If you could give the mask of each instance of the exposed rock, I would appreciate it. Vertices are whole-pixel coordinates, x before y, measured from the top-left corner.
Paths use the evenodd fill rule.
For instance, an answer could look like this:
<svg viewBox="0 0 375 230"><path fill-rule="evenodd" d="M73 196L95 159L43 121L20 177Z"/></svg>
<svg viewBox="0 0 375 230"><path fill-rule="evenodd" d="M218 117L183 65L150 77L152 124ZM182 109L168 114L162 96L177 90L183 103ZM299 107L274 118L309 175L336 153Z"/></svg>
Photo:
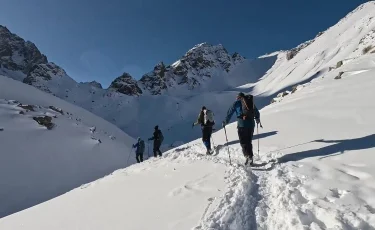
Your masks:
<svg viewBox="0 0 375 230"><path fill-rule="evenodd" d="M62 109L54 107L55 106L49 106L50 109L61 114L62 115L64 115L64 113Z"/></svg>
<svg viewBox="0 0 375 230"><path fill-rule="evenodd" d="M295 58L295 56L298 52L295 50L291 50L287 52L286 57L287 60L291 60L294 56Z"/></svg>
<svg viewBox="0 0 375 230"><path fill-rule="evenodd" d="M90 85L96 88L103 89L102 85L98 82L94 81L92 81L88 83Z"/></svg>
<svg viewBox="0 0 375 230"><path fill-rule="evenodd" d="M34 108L34 106L32 105L28 105L18 104L17 106L22 108L28 111L35 111Z"/></svg>
<svg viewBox="0 0 375 230"><path fill-rule="evenodd" d="M18 36L12 33L5 27L0 25L0 66L9 70L17 71L21 71L26 74L28 74L34 65L43 64L47 63L48 61L45 55L42 54L32 42L26 41Z"/></svg>
<svg viewBox="0 0 375 230"><path fill-rule="evenodd" d="M59 82L64 82L64 85L68 85L66 84L69 83L72 85L70 86L76 86L76 82L68 76L67 75L65 71L60 67L54 63L50 62L50 63L35 65L28 74L26 78L22 81L27 84L32 85L37 88L48 93L52 93L49 87L50 85L49 81L53 80L55 85L59 85ZM64 94L65 97L69 97L68 96ZM62 97L61 93L59 96Z"/></svg>
<svg viewBox="0 0 375 230"><path fill-rule="evenodd" d="M40 116L38 117L33 117L33 121L34 120L40 125L44 126L49 130L51 130L54 126L54 124L52 122L52 117L48 116Z"/></svg>
<svg viewBox="0 0 375 230"><path fill-rule="evenodd" d="M292 89L291 94L292 94L301 89L305 86L303 85L296 85L292 87Z"/></svg>
<svg viewBox="0 0 375 230"><path fill-rule="evenodd" d="M144 75L140 80L146 90L148 90L154 95L156 95L161 94L162 90L167 89L166 80L166 72L170 70L170 66L167 70L163 62L161 62L155 66L153 71L149 73Z"/></svg>
<svg viewBox="0 0 375 230"><path fill-rule="evenodd" d="M22 81L27 84L31 84L36 82L39 80L48 81L52 79L52 77L62 77L66 75L66 72L61 68L55 64L53 63L47 63L45 64L41 64L33 66L26 78Z"/></svg>
<svg viewBox="0 0 375 230"><path fill-rule="evenodd" d="M286 57L287 60L291 60L292 59L302 50L313 43L317 37L321 36L324 33L320 32L322 34L318 34L314 39L307 41L292 49L287 52Z"/></svg>
<svg viewBox="0 0 375 230"><path fill-rule="evenodd" d="M95 133L96 131L96 127L94 126L95 127L91 127L90 130L91 133Z"/></svg>
<svg viewBox="0 0 375 230"><path fill-rule="evenodd" d="M210 78L219 70L230 72L233 67L243 62L246 59L237 53L229 55L226 49L221 45L211 45L207 43L203 43L195 46L191 49L179 60L171 65L166 67L163 62L159 63L154 69L153 71L143 76L140 81L144 89L157 96L170 88L176 87L176 85L187 85L188 89L193 89L200 86L202 81L205 81L205 79Z"/></svg>
<svg viewBox="0 0 375 230"><path fill-rule="evenodd" d="M119 77L114 80L109 87L109 89L125 94L131 96L138 96L142 94L143 93L141 89L138 85L137 81L132 78L130 74L126 73L124 73Z"/></svg>
<svg viewBox="0 0 375 230"><path fill-rule="evenodd" d="M368 45L370 46L366 46L362 51L363 54L366 54L374 48L372 45Z"/></svg>
<svg viewBox="0 0 375 230"><path fill-rule="evenodd" d="M285 91L280 93L277 95L277 98L281 98L286 96L292 93L289 91Z"/></svg>
<svg viewBox="0 0 375 230"><path fill-rule="evenodd" d="M97 141L98 143L102 143L103 142L99 139L94 137L91 137L91 139Z"/></svg>
<svg viewBox="0 0 375 230"><path fill-rule="evenodd" d="M343 61L338 61L340 62L337 62L336 68L340 68L343 64Z"/></svg>
<svg viewBox="0 0 375 230"><path fill-rule="evenodd" d="M341 79L344 72L339 72L339 75L334 78L335 79Z"/></svg>

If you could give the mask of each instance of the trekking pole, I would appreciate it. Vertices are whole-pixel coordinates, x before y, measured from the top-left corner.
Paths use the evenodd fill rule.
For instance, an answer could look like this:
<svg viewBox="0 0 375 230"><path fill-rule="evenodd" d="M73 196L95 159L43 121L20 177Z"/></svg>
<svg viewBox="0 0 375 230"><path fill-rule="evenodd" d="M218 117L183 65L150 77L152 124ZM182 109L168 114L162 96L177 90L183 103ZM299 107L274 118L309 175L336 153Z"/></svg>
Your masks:
<svg viewBox="0 0 375 230"><path fill-rule="evenodd" d="M226 138L227 152L228 150L229 162L231 166L230 150L229 152L228 141L228 140L225 125L224 128Z"/></svg>
<svg viewBox="0 0 375 230"><path fill-rule="evenodd" d="M150 151L150 146L149 141L148 139L148 158L150 158L150 152L149 149Z"/></svg>
<svg viewBox="0 0 375 230"><path fill-rule="evenodd" d="M258 144L258 158L260 161L260 154L259 156L260 149L259 145L260 146L259 130L258 126L259 126L257 123L257 130ZM262 127L261 123L260 126Z"/></svg>
<svg viewBox="0 0 375 230"><path fill-rule="evenodd" d="M213 147L214 149L215 146L213 136L211 134L211 139Z"/></svg>
<svg viewBox="0 0 375 230"><path fill-rule="evenodd" d="M128 166L130 164L128 164L130 157L130 156L132 153L132 151L131 151L128 156L127 163L126 165Z"/></svg>

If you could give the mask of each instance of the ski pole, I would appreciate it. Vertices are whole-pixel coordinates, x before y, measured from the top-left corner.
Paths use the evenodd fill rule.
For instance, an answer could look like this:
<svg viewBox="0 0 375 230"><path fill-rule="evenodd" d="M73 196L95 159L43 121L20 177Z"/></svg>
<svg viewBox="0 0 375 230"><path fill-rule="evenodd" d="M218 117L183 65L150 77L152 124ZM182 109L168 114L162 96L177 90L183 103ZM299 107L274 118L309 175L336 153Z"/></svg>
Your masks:
<svg viewBox="0 0 375 230"><path fill-rule="evenodd" d="M228 140L225 125L224 128L226 138L227 152L228 150L229 162L231 166L230 150L229 152L228 141Z"/></svg>

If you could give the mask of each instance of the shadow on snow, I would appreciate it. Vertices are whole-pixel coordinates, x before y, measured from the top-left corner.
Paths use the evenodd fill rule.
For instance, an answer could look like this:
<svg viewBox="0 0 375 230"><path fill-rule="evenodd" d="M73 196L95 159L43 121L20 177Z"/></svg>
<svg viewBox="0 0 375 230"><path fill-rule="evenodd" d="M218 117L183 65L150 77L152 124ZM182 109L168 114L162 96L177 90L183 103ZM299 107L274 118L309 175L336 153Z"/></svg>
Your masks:
<svg viewBox="0 0 375 230"><path fill-rule="evenodd" d="M321 159L342 154L346 151L367 149L375 147L375 134L371 135L353 139L335 140L316 140L313 142L328 143L334 143L334 144L317 149L308 150L290 154L282 156L278 159L278 163L285 163L291 161L298 161L306 158L315 157L321 157L318 159Z"/></svg>
<svg viewBox="0 0 375 230"><path fill-rule="evenodd" d="M269 132L263 133L255 135L254 134L253 140L261 139L264 138L275 135L279 132L277 131L273 131ZM236 140L228 142L228 145L232 145L240 143L239 142L239 140Z"/></svg>

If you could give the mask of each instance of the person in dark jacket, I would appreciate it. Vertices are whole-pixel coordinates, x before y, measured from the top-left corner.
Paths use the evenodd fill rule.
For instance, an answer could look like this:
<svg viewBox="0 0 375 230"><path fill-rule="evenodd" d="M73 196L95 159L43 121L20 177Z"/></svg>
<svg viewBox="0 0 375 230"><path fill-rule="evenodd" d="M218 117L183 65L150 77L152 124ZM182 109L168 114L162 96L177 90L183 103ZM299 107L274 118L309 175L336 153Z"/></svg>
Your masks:
<svg viewBox="0 0 375 230"><path fill-rule="evenodd" d="M147 140L153 140L154 142L153 150L154 154L154 157L157 157L157 155L162 156L162 152L160 150L161 145L164 139L163 135L161 131L162 130L159 130L158 126L155 126L154 130L153 137L152 137Z"/></svg>
<svg viewBox="0 0 375 230"><path fill-rule="evenodd" d="M205 106L203 106L199 114L196 122L192 124L192 128L193 127L200 124L201 125L202 133L202 140L207 149L206 154L211 154L211 137L213 129L214 122L213 117L212 111L208 110L207 109Z"/></svg>
<svg viewBox="0 0 375 230"><path fill-rule="evenodd" d="M137 143L135 144L133 144L133 148L136 148L136 159L138 163L143 162L143 156L145 148L145 145L143 140L139 137L137 139Z"/></svg>
<svg viewBox="0 0 375 230"><path fill-rule="evenodd" d="M237 126L239 139L242 149L244 155L246 159L246 165L250 160L250 164L254 163L253 162L253 151L252 140L255 127L255 120L258 125L260 121L260 114L258 108L254 104L250 105L245 105L254 110L253 111L254 117L245 117L243 114L244 101L245 96L242 92L237 95L237 99L229 109L223 125L224 127L229 122L233 114L236 113L237 119Z"/></svg>

